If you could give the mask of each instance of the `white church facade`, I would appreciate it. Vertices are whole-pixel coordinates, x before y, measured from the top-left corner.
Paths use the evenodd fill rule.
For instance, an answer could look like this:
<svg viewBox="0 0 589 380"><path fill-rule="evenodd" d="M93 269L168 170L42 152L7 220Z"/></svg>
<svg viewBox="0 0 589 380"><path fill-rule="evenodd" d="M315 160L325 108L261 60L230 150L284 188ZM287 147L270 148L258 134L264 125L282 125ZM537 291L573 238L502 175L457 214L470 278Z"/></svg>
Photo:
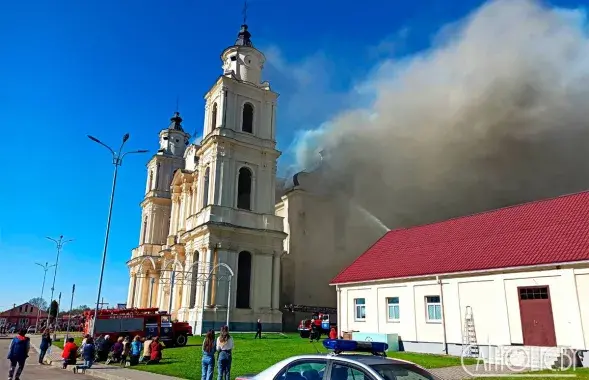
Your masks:
<svg viewBox="0 0 589 380"><path fill-rule="evenodd" d="M212 328L217 329L228 321L232 331L254 331L257 318L262 320L265 331L295 330L300 318L308 317L307 312L286 312L283 305L290 304L336 308L336 291L328 284L336 274L364 251L380 234L368 234L360 246L356 240L347 250L345 219L351 215L334 212L334 199L306 191L303 179L309 183L314 181L307 173L298 173L289 187L277 181L276 117L277 95L261 78L266 56L253 46L247 26L243 24L236 43L222 52L223 72L205 96L205 115L201 145L190 144L179 114L175 113L169 126L159 133L159 150L148 163L145 196L141 204L142 216L139 244L127 263L130 273L127 307L156 307L170 312L174 319L189 322L197 334Z"/></svg>

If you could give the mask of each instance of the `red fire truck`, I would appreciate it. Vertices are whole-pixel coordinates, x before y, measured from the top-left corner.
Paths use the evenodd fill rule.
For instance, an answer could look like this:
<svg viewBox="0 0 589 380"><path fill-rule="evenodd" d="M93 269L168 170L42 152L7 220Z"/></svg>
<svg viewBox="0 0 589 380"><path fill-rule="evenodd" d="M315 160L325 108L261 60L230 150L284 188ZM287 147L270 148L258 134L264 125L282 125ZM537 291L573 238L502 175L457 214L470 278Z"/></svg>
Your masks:
<svg viewBox="0 0 589 380"><path fill-rule="evenodd" d="M156 336L168 346L182 346L186 345L188 336L192 336L192 328L187 322L171 322L171 316L165 311L161 311L157 308L125 308L123 309L103 309L99 311L94 332L95 337L102 335L110 335L111 339L115 339L119 336L131 336L131 338L137 335L142 336ZM86 321L84 325L84 334L89 334L92 329L94 310L84 312L84 316Z"/></svg>
<svg viewBox="0 0 589 380"><path fill-rule="evenodd" d="M286 305L285 310L292 312L307 312L312 314L312 318L301 320L297 328L302 338L309 338L311 334L313 321L316 325L318 331L322 334L329 334L331 328L337 328L337 309L329 307L319 307L303 305Z"/></svg>

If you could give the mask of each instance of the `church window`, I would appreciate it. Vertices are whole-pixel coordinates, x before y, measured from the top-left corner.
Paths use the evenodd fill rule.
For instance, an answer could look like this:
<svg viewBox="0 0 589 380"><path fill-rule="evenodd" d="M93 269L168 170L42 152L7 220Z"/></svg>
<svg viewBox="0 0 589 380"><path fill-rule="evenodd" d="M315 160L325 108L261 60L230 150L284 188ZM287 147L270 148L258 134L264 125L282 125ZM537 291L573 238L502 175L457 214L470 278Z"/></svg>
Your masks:
<svg viewBox="0 0 589 380"><path fill-rule="evenodd" d="M237 206L240 209L251 210L251 202L252 180L252 172L248 167L243 167L239 170L238 183Z"/></svg>
<svg viewBox="0 0 589 380"><path fill-rule="evenodd" d="M148 220L147 216L145 216L143 221L142 236L142 240L143 244L145 244L147 239L146 240L146 236Z"/></svg>
<svg viewBox="0 0 589 380"><path fill-rule="evenodd" d="M239 252L238 260L237 281L236 304L236 308L250 308L250 295L251 273L251 264L252 258L250 253L246 251Z"/></svg>
<svg viewBox="0 0 589 380"><path fill-rule="evenodd" d="M210 167L207 167L205 171L203 185L203 208L207 206L209 203L209 194L210 174Z"/></svg>
<svg viewBox="0 0 589 380"><path fill-rule="evenodd" d="M218 110L217 103L214 103L212 108L211 119L211 131L215 129L217 125L217 116Z"/></svg>
<svg viewBox="0 0 589 380"><path fill-rule="evenodd" d="M254 109L253 105L249 103L245 103L243 107L242 118L242 131L245 132L249 133L253 133L253 125Z"/></svg>

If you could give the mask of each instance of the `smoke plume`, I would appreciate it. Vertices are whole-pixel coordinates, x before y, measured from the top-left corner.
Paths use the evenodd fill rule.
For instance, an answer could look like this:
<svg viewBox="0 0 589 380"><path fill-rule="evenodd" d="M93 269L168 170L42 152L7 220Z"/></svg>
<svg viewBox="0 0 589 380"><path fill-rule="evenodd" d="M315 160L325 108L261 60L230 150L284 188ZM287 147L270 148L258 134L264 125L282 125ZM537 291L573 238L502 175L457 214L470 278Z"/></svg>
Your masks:
<svg viewBox="0 0 589 380"><path fill-rule="evenodd" d="M444 27L432 49L400 61L390 61L380 65L370 83L375 98L370 108L343 112L320 130L310 132L313 144L327 152L317 189L323 190L344 189L353 200L380 218L391 228L419 224L537 199L589 189L589 46L584 13L573 10L554 9L530 0L499 0L487 3L460 22ZM298 152L299 164L308 168L317 158L317 150L309 148L309 141L303 141Z"/></svg>

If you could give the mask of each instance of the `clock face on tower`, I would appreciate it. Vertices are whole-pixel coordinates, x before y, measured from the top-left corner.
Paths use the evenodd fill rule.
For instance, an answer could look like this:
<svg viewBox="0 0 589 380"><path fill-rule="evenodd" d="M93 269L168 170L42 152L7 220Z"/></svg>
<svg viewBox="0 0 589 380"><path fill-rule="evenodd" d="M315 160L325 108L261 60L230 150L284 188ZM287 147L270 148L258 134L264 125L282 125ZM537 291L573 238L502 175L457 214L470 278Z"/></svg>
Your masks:
<svg viewBox="0 0 589 380"><path fill-rule="evenodd" d="M243 60L244 60L244 63L249 66L250 65L252 64L252 60L251 56L247 55L246 55Z"/></svg>

